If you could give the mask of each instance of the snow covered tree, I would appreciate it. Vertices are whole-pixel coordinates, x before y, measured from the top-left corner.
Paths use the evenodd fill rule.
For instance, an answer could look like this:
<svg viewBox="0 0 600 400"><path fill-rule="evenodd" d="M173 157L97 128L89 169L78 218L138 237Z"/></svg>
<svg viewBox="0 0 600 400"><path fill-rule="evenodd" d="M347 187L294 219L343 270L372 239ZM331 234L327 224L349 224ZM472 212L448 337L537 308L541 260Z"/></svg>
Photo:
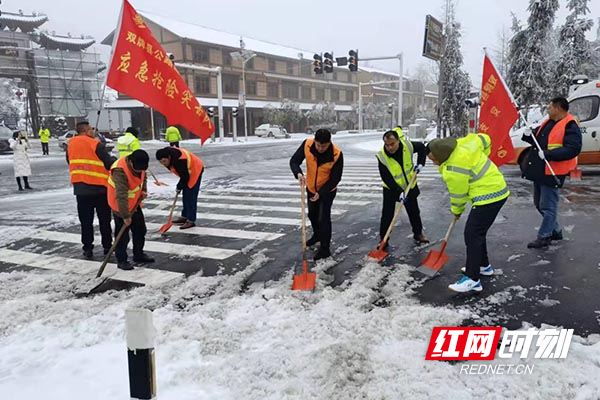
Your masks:
<svg viewBox="0 0 600 400"><path fill-rule="evenodd" d="M336 121L335 103L329 102L320 102L320 103L313 105L312 109L306 113L306 116L312 125L319 125L335 123Z"/></svg>
<svg viewBox="0 0 600 400"><path fill-rule="evenodd" d="M593 25L593 20L584 17L590 11L588 7L588 0L570 0L566 6L571 12L567 17L564 25L560 29L559 54L554 78L556 93L565 96L567 95L571 80L576 75L584 72L582 67L591 60L591 49L589 41L586 38L586 32L590 30Z"/></svg>
<svg viewBox="0 0 600 400"><path fill-rule="evenodd" d="M343 123L345 128L348 129L354 129L358 123L358 103L355 103L351 105L352 109L350 112L341 113L340 120Z"/></svg>
<svg viewBox="0 0 600 400"><path fill-rule="evenodd" d="M12 79L0 79L0 123L16 127L18 121L22 112L22 104L16 95L18 88Z"/></svg>
<svg viewBox="0 0 600 400"><path fill-rule="evenodd" d="M369 129L376 128L381 128L389 126L389 120L388 107L386 103L369 103L364 107L363 116L365 124L365 128Z"/></svg>
<svg viewBox="0 0 600 400"><path fill-rule="evenodd" d="M493 47L491 55L493 59L495 65L498 70L499 74L504 78L506 78L508 70L509 61L510 39L510 30L503 26L501 30L497 35L497 45Z"/></svg>
<svg viewBox="0 0 600 400"><path fill-rule="evenodd" d="M558 0L530 0L529 9L528 27L524 30L516 29L513 21L513 31L516 33L511 42L511 55L508 79L508 84L517 102L521 106L544 103L548 100L549 90L548 83L550 75L548 61L548 43L556 12L559 6Z"/></svg>
<svg viewBox="0 0 600 400"><path fill-rule="evenodd" d="M283 126L291 130L297 128L297 124L303 119L303 115L299 104L289 99L282 99L281 108L277 108L269 104L263 108L263 114L267 123Z"/></svg>
<svg viewBox="0 0 600 400"><path fill-rule="evenodd" d="M446 44L441 69L442 69L443 83L441 90L442 101L441 110L441 121L443 129L449 129L449 134L455 136L461 136L467 133L468 125L468 108L466 104L471 88L471 82L467 73L462 70L463 60L459 40L461 36L460 29L460 23L455 21L453 4L448 11L448 22L445 28Z"/></svg>

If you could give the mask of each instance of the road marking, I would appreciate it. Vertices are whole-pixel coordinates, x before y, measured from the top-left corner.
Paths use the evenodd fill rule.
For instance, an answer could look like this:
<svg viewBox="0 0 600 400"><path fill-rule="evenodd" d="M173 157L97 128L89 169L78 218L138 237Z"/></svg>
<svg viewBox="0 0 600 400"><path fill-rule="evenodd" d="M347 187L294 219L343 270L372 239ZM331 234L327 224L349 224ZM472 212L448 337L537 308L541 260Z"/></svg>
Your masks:
<svg viewBox="0 0 600 400"><path fill-rule="evenodd" d="M205 200L235 200L244 201L248 200L260 202L273 203L290 203L299 204L301 199L297 198L275 198L267 197L251 196L243 197L239 196L217 195L209 195L202 193L200 196L200 201ZM337 205L364 206L369 204L370 201L346 200L338 200L336 196L335 202L336 206Z"/></svg>
<svg viewBox="0 0 600 400"><path fill-rule="evenodd" d="M240 189L220 187L219 188L206 190L202 193L209 193L213 194L226 193L251 194L272 195L280 196L285 195L294 197L295 201L299 201L300 194L298 190L293 191L277 190L273 190L245 189ZM334 202L334 206L337 202L337 198L343 198L351 197L380 199L382 198L382 194L359 192L346 192L338 190L338 193ZM286 186L285 188L290 188Z"/></svg>
<svg viewBox="0 0 600 400"><path fill-rule="evenodd" d="M351 186L363 186L370 187L374 186L378 187L382 187L382 182L380 178L369 180L363 179L359 180L347 179L342 178L342 179L338 185L338 187ZM294 180L290 180L262 179L258 179L249 182L252 182L264 183L268 185L273 184L298 185L298 182ZM432 181L435 179L432 177L426 177L424 178L419 175L417 180L424 181Z"/></svg>
<svg viewBox="0 0 600 400"><path fill-rule="evenodd" d="M251 183L241 183L233 185L233 187L246 188L279 188L288 189L297 185L296 181L289 184L279 183ZM337 188L346 189L368 191L377 191L381 188L380 184L376 185L365 185L361 188L354 188L349 185L344 185L340 184Z"/></svg>
<svg viewBox="0 0 600 400"><path fill-rule="evenodd" d="M209 213L203 213L198 216L198 220L206 220L229 221L244 223L256 223L265 224L284 225L297 226L301 224L300 218L286 218L264 217L256 216L234 215ZM151 216L168 216L169 211L163 210L145 209L144 214Z"/></svg>
<svg viewBox="0 0 600 400"><path fill-rule="evenodd" d="M208 203L198 202L198 208L205 209L210 209L245 210L271 212L282 212L301 213L300 207L273 206L269 206L246 204ZM146 200L144 204L155 204L159 206L158 209L167 209L172 206L172 202L168 201L150 200ZM331 209L331 215L341 215L343 214L348 210L340 209Z"/></svg>
<svg viewBox="0 0 600 400"><path fill-rule="evenodd" d="M74 273L94 277L100 266L100 262L88 260L69 258L52 255L48 255L15 250L4 249L0 249L0 258L2 262L62 272L65 273ZM110 276L110 279L140 284L148 286L159 286L172 281L182 279L185 275L181 273L140 267L137 267L130 271L124 271L117 268L116 264L112 263L108 263L104 272L104 276Z"/></svg>
<svg viewBox="0 0 600 400"><path fill-rule="evenodd" d="M192 245L188 245L150 241L145 242L144 250L152 252L163 253L180 256L187 256L197 258L204 258L222 260L230 257L240 252L239 250L225 249ZM40 230L32 234L31 238L46 240L58 241L70 243L81 243L81 235L54 231ZM133 248L131 240L129 244L129 249ZM100 238L94 239L100 241Z"/></svg>
<svg viewBox="0 0 600 400"><path fill-rule="evenodd" d="M285 235L281 233L274 233L243 230L228 229L204 227L198 226L183 230L176 229L175 225L170 232L173 233L202 236L208 236L241 239L268 241L273 241ZM152 223L147 223L146 224L148 231L156 231L164 224Z"/></svg>

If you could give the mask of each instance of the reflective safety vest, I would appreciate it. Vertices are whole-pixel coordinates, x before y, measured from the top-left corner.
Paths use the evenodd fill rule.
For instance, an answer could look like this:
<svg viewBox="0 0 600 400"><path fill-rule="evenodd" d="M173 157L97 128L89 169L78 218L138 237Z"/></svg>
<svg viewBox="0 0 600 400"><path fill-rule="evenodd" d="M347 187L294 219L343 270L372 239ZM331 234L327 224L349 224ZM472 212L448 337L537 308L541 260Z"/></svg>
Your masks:
<svg viewBox="0 0 600 400"><path fill-rule="evenodd" d="M461 214L465 209L467 202L471 201L474 206L493 203L509 197L510 192L502 174L496 166L485 154L486 144L484 135L472 134L457 140L457 146L446 161L440 165L439 170L448 188L451 202L451 209L454 214Z"/></svg>
<svg viewBox="0 0 600 400"><path fill-rule="evenodd" d="M415 173L414 169L413 156L414 149L411 141L401 135L400 140L402 148L402 159L403 165L401 166L396 159L387 155L383 147L376 155L377 159L388 169L397 184L405 191L410 181ZM390 189L384 182L383 187ZM415 187L417 182L415 181L411 189Z"/></svg>
<svg viewBox="0 0 600 400"><path fill-rule="evenodd" d="M466 136L469 137L472 135L480 140L482 144L484 155L489 156L491 152L491 139L487 134L483 133L470 133Z"/></svg>
<svg viewBox="0 0 600 400"><path fill-rule="evenodd" d="M318 165L316 156L310 151L312 144L316 141L313 139L307 139L305 143L304 151L307 167L306 181L307 189L312 193L317 193L322 186L329 180L333 166L339 158L341 153L340 149L332 143L331 144L333 151L333 161ZM333 192L338 187L334 187L331 191Z"/></svg>
<svg viewBox="0 0 600 400"><path fill-rule="evenodd" d="M577 122L574 116L568 113L567 116L556 123L550 132L548 139L548 150L552 150L558 148L563 147L563 144L566 126L569 122L573 121ZM576 157L569 160L559 161L548 161L556 175L566 175L577 167L577 159ZM543 128L549 121L547 118L542 124L536 133L536 138ZM553 175L546 164L545 169L545 175Z"/></svg>
<svg viewBox="0 0 600 400"><path fill-rule="evenodd" d="M78 183L85 183L90 185L107 186L108 182L108 172L103 163L96 154L97 147L100 143L99 141L83 134L70 138L68 145L69 170L71 178L71 184Z"/></svg>
<svg viewBox="0 0 600 400"><path fill-rule="evenodd" d="M187 160L187 166L188 172L190 177L188 183L188 188L193 188L197 182L203 169L203 163L201 159L193 154L187 150L180 148L175 148L181 152L180 160ZM171 172L178 176L180 175L177 172L174 167L170 167Z"/></svg>
<svg viewBox="0 0 600 400"><path fill-rule="evenodd" d="M40 140L41 143L49 143L50 135L51 135L49 129L45 128L47 129L40 129L38 133Z"/></svg>
<svg viewBox="0 0 600 400"><path fill-rule="evenodd" d="M182 140L182 138L180 132L178 128L174 126L169 126L166 130L165 136L165 140L170 143L175 142Z"/></svg>
<svg viewBox="0 0 600 400"><path fill-rule="evenodd" d="M126 132L123 136L119 137L117 141L117 148L119 152L119 158L125 157L129 155L134 151L140 149L141 147L140 143L137 137L130 132Z"/></svg>
<svg viewBox="0 0 600 400"><path fill-rule="evenodd" d="M123 157L113 163L111 167L108 183L107 196L109 205L114 212L119 212L118 201L117 203L116 187L112 177L113 170L116 168L122 169L126 174L128 182L128 210L130 214L134 212L142 193L142 189L145 178L145 171L141 171L140 177L135 176L127 164L127 158Z"/></svg>

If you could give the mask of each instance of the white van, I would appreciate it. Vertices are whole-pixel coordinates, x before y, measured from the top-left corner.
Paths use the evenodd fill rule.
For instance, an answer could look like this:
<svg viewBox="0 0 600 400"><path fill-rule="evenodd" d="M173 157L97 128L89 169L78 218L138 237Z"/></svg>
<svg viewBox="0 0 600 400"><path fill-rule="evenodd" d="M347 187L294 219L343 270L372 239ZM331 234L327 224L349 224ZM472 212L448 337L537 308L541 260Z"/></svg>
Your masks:
<svg viewBox="0 0 600 400"><path fill-rule="evenodd" d="M583 165L596 164L600 164L600 80L595 80L578 87L569 97L569 111L579 122L582 134L582 150L578 158L578 164ZM523 155L523 151L531 145L520 140L524 130L528 128L522 128L511 132L511 138L515 151L516 156L512 163L516 161L520 162Z"/></svg>

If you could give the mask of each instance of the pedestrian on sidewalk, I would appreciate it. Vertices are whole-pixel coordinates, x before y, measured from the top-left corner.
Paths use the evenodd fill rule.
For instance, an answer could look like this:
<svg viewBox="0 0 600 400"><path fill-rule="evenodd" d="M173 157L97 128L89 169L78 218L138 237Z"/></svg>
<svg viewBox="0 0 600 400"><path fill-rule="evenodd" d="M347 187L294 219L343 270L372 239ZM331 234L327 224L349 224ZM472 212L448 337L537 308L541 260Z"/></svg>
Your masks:
<svg viewBox="0 0 600 400"><path fill-rule="evenodd" d="M141 148L140 142L138 138L139 136L139 131L132 127L128 127L125 132L125 134L117 139L117 147L119 154L119 158L125 157L131 154L132 152Z"/></svg>
<svg viewBox="0 0 600 400"><path fill-rule="evenodd" d="M424 166L426 161L425 145L421 142L414 142L405 137L400 126L383 133L384 147L376 154L380 176L383 182L383 203L380 224L380 240L383 240L395 213L396 203L402 201L407 212L413 233L413 238L417 246L426 244L430 241L423 235L423 229L417 197L420 193L416 179L407 196L405 194L408 188L408 184L415 174L419 173ZM416 167L413 161L413 153L418 153ZM385 242L383 250L387 249L389 243Z"/></svg>
<svg viewBox="0 0 600 400"><path fill-rule="evenodd" d="M130 229L133 241L133 261L137 263L151 263L156 260L144 253L145 237L147 231L141 203L147 196L147 180L145 172L148 168L149 156L144 150L136 150L129 155L121 158L112 165L108 182L108 202L113 212L115 227L115 239L125 224L126 228L116 247L117 268L124 270L133 270L133 265L128 261L127 248L130 238Z"/></svg>
<svg viewBox="0 0 600 400"><path fill-rule="evenodd" d="M43 155L49 155L49 142L51 134L49 129L45 126L43 124L38 133L42 147Z"/></svg>
<svg viewBox="0 0 600 400"><path fill-rule="evenodd" d="M66 156L71 177L71 182L77 202L77 210L81 226L81 241L83 245L83 256L89 259L93 259L94 237L94 230L93 226L94 212L97 213L104 252L105 256L112 245L111 212L107 199L107 191L109 170L116 159L107 152L104 144L97 140L95 131L86 120L76 124L77 135L69 140Z"/></svg>
<svg viewBox="0 0 600 400"><path fill-rule="evenodd" d="M28 153L28 151L31 147L27 138L26 133L17 131L9 141L10 148L13 150L13 162L14 172L18 186L18 191L31 190L28 179L31 175L31 165ZM21 183L21 177L23 179L24 189Z"/></svg>
<svg viewBox="0 0 600 400"><path fill-rule="evenodd" d="M534 205L543 218L536 239L528 244L527 248L545 248L549 246L552 240L563 240L563 235L558 220L559 190L563 185L567 175L577 167L577 157L581 151L582 145L582 135L576 119L569 112L569 103L564 97L558 97L551 100L547 108L549 117L534 132L540 148L535 148L531 130L526 129L523 135L522 140L533 145L528 153L522 173L525 178L533 182L534 193L533 197ZM546 159L556 175L557 182L546 164Z"/></svg>
<svg viewBox="0 0 600 400"><path fill-rule="evenodd" d="M179 143L182 139L180 132L178 128L174 126L169 126L166 130L165 136L165 140L168 142L170 146L175 147L179 147Z"/></svg>
<svg viewBox="0 0 600 400"><path fill-rule="evenodd" d="M157 150L156 159L164 166L180 178L176 188L178 193L183 192L183 207L181 216L172 222L176 224L182 224L181 229L188 229L194 227L197 217L197 206L199 191L204 170L204 165L201 159L187 150L174 147L167 147Z"/></svg>
<svg viewBox="0 0 600 400"><path fill-rule="evenodd" d="M508 187L502 174L496 166L488 157L490 153L491 143L489 136L482 134L470 134L463 138L457 139L452 137L432 140L427 146L428 155L434 164L439 165L440 172L449 192L452 213L456 219L460 218L466 207L467 202L471 201L472 207L465 225L464 236L466 247L466 266L460 270L465 274L457 283L449 285L449 289L457 292L482 291L480 275L487 276L493 275L493 268L489 261L487 249L487 233L510 194Z"/></svg>
<svg viewBox="0 0 600 400"><path fill-rule="evenodd" d="M343 155L341 150L331 142L331 132L326 129L317 129L314 139L308 139L303 142L291 158L290 163L291 170L294 176L300 183L305 185L308 198L308 215L313 231L312 237L305 243L308 247L320 242L320 246L314 257L315 261L331 256L330 245L332 234L331 211L332 204L337 192L337 186L341 179L343 171ZM306 176L302 173L301 165L306 159Z"/></svg>

